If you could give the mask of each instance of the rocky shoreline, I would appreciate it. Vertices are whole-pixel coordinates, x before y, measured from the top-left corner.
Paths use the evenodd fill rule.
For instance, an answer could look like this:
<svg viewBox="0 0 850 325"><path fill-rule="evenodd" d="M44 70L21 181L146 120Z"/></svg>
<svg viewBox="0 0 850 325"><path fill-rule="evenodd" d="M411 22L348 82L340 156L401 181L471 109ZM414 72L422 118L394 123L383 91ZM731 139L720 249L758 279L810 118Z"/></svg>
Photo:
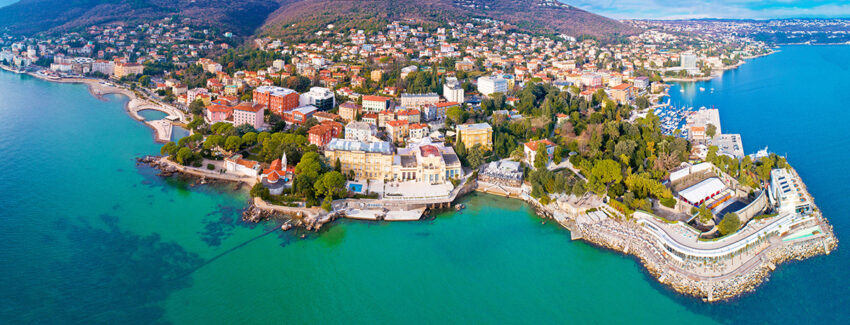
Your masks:
<svg viewBox="0 0 850 325"><path fill-rule="evenodd" d="M828 223L822 236L774 247L767 248L758 264L734 275L727 274L716 279L706 278L698 278L678 271L678 267L670 264L669 258L649 235L637 224L629 220L608 219L598 224L579 224L575 222L575 216L560 210L552 204L544 206L529 196L520 199L528 203L541 218L553 220L588 243L592 245L635 257L656 280L678 293L710 302L728 300L753 291L768 279L771 273L779 264L793 260L803 260L817 255L828 254L837 248L837 241ZM256 223L273 220L282 221L281 230L299 229L318 232L327 224L341 217L338 213L320 213L314 208L305 208L273 206L255 197L242 213L243 221ZM201 179L201 184L207 184L203 177L182 172L171 164L162 162L160 157L147 156L138 159L138 164L146 164L161 171L157 176L170 177L178 174ZM556 219L555 214L568 216L565 220ZM218 180L222 182L233 182L226 180Z"/></svg>
<svg viewBox="0 0 850 325"><path fill-rule="evenodd" d="M661 251L639 226L631 221L609 219L605 225L580 225L559 223L572 232L578 232L583 240L592 245L636 257L647 271L658 281L678 293L700 299L707 302L725 301L752 292L769 278L770 274L779 264L794 260L804 260L814 256L828 254L837 248L838 242L831 229L825 229L823 236L801 241L797 241L783 246L767 248L763 259L758 265L736 275L719 277L719 280L705 279L695 279L690 276L677 271L675 266L668 265ZM525 199L542 218L554 218L555 210L549 206L543 206L534 200Z"/></svg>

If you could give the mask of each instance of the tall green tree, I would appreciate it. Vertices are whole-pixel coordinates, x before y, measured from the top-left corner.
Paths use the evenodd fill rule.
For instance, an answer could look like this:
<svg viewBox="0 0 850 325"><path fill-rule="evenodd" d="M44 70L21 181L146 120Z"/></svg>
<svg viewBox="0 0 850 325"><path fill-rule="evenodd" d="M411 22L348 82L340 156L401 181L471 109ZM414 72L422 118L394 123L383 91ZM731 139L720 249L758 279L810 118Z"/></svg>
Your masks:
<svg viewBox="0 0 850 325"><path fill-rule="evenodd" d="M725 236L725 235L730 234L738 230L741 226L741 222L739 217L735 212L731 212L726 214L720 222L718 228L721 234Z"/></svg>
<svg viewBox="0 0 850 325"><path fill-rule="evenodd" d="M541 142L542 143L538 143L537 149L536 149L534 162L533 162L535 169L540 169L545 168L547 163L549 159L547 150L545 144Z"/></svg>

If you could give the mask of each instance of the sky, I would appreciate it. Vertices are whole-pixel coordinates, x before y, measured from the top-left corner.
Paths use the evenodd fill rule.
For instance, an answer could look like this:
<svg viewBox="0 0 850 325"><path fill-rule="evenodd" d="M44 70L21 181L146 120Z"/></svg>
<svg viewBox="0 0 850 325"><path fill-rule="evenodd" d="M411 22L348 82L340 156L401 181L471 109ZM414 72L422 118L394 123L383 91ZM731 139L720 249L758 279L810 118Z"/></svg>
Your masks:
<svg viewBox="0 0 850 325"><path fill-rule="evenodd" d="M712 18L762 19L777 18L827 18L850 17L850 0L680 0L560 0L560 1L585 10L612 18L621 19L639 18L644 19L669 19Z"/></svg>

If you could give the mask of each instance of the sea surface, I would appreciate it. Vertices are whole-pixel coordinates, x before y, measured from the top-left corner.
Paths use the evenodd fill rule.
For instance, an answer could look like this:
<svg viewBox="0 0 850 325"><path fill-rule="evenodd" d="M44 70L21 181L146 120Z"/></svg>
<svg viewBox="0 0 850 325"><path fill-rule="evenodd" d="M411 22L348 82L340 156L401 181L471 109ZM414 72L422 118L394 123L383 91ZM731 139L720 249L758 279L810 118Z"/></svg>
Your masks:
<svg viewBox="0 0 850 325"><path fill-rule="evenodd" d="M0 71L0 171L0 297L0 317L3 323L141 324L350 323L664 323L687 324L743 323L754 324L849 323L850 281L846 275L850 262L843 241L832 255L782 265L758 291L729 302L709 304L677 294L659 284L632 258L571 239L567 230L539 218L522 202L478 194L463 199L467 210L443 213L424 221L398 224L339 220L320 233L280 232L277 223L247 224L239 220L248 195L232 185L193 185L192 180L162 179L151 168L135 165L135 157L160 152L149 128L127 116L122 107L128 99L110 95L105 102L91 96L84 85L57 84ZM826 216L832 221L839 239L850 232L848 194L850 178L844 167L850 159L847 129L850 47L783 47L780 53L755 60L704 85L715 93L673 90L673 102L719 107L724 132L741 132L747 152L769 145L771 150L786 154L804 178Z"/></svg>

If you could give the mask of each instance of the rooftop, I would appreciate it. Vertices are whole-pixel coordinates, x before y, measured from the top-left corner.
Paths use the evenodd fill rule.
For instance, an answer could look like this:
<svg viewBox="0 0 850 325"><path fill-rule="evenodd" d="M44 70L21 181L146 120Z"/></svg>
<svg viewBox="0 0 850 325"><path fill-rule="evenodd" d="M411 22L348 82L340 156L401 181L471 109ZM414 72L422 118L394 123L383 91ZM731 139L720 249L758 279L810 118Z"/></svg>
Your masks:
<svg viewBox="0 0 850 325"><path fill-rule="evenodd" d="M355 140L333 138L327 145L327 150L332 151L360 151L372 153L392 154L392 148L389 142L384 141L370 142L366 142Z"/></svg>

